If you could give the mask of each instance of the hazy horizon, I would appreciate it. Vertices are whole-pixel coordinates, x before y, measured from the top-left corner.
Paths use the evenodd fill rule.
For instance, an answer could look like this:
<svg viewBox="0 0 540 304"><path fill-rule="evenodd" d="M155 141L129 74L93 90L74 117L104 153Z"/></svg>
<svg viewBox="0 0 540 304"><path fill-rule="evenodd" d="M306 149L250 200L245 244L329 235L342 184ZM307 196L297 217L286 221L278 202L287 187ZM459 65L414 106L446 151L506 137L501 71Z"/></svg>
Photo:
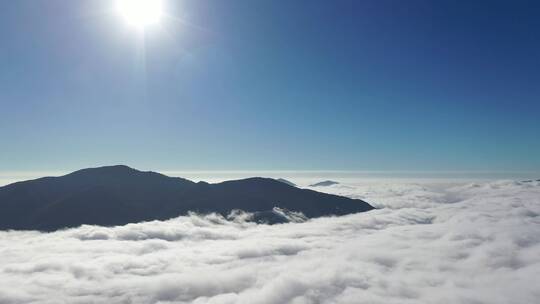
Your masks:
<svg viewBox="0 0 540 304"><path fill-rule="evenodd" d="M132 167L141 171L155 171L173 177L181 177L195 181L217 182L254 177L285 178L304 186L321 180L332 179L340 182L371 181L389 182L396 181L415 181L424 182L428 181L441 182L452 181L459 182L470 181L517 180L540 179L540 172L530 171L517 171L513 172L503 171L411 171L341 170L160 170ZM83 168L71 170L43 171L0 171L0 187L11 183L44 177L55 176L61 176Z"/></svg>

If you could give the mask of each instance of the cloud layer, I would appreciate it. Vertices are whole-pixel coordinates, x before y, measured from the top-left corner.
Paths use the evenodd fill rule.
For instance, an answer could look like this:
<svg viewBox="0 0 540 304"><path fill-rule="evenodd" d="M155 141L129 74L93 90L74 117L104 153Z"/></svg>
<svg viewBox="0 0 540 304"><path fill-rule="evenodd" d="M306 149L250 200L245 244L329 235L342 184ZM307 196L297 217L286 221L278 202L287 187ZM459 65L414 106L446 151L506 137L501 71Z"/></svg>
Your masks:
<svg viewBox="0 0 540 304"><path fill-rule="evenodd" d="M335 218L322 218L300 223L273 225L259 225L243 221L241 216L228 220L216 215L181 217L167 221L157 221L110 228L87 226L51 233L27 232L0 232L0 303L295 303L536 303L540 297L537 282L540 276L540 182L500 182L473 184L359 184L349 183L326 187L325 191L366 199L381 209L365 213Z"/></svg>

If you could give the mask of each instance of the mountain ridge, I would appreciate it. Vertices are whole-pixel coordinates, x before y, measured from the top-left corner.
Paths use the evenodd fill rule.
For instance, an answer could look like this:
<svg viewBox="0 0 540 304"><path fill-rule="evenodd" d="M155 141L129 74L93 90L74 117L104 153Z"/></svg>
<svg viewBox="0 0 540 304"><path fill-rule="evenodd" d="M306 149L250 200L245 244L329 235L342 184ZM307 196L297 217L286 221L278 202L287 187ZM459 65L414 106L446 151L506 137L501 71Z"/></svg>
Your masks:
<svg viewBox="0 0 540 304"><path fill-rule="evenodd" d="M110 226L150 220L164 220L191 212L208 213L213 212L226 215L235 210L239 210L261 214L276 214L271 212L275 207L293 212L300 212L309 218L332 215L340 215L371 210L374 207L363 201L294 187L270 178L255 177L212 184L204 182L195 182L179 177L171 177L152 171L140 171L124 165L116 165L81 169L62 176L41 178L19 182L0 187L0 230L12 229L25 230L43 230L48 231L87 224ZM259 221L272 223L277 222L275 218L260 216Z"/></svg>

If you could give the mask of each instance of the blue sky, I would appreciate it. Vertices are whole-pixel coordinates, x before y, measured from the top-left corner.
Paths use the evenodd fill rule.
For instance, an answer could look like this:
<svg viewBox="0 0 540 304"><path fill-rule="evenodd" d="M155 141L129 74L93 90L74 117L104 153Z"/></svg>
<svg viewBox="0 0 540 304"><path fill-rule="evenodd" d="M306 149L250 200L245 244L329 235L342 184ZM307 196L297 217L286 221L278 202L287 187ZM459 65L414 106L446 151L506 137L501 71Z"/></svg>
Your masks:
<svg viewBox="0 0 540 304"><path fill-rule="evenodd" d="M114 1L20 0L0 2L0 171L60 170L119 163L158 170L319 170L540 171L540 5L535 1L235 1L166 1L167 18L142 34L124 23L114 12Z"/></svg>

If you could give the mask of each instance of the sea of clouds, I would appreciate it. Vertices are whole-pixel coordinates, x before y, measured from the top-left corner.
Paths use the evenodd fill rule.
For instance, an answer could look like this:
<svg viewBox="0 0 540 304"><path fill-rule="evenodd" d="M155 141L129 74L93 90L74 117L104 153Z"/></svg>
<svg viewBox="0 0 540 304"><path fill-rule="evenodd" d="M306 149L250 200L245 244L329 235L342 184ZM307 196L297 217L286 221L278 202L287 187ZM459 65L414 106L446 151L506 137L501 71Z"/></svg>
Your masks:
<svg viewBox="0 0 540 304"><path fill-rule="evenodd" d="M320 218L301 223L265 225L246 222L241 214L229 220L216 215L189 215L165 221L157 221L114 227L87 226L50 233L16 231L0 232L0 303L296 303L540 303L540 182L497 181L476 183L406 182L350 182L316 189L323 191L364 199L380 209L369 212L340 217Z"/></svg>

